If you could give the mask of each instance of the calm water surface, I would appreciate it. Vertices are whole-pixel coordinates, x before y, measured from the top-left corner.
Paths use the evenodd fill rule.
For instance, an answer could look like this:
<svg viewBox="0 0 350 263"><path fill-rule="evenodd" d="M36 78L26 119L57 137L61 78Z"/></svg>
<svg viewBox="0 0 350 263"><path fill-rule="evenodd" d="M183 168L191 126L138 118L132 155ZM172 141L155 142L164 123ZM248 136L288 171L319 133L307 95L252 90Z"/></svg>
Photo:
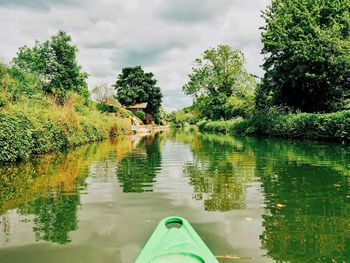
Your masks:
<svg viewBox="0 0 350 263"><path fill-rule="evenodd" d="M202 134L194 131L171 131L146 137L126 136L118 138L114 141L84 146L67 152L37 158L27 163L0 167L0 262L31 263L94 262L133 262L159 221L166 216L178 215L188 219L215 255L235 255L242 259L222 262L350 262L350 150L348 145L328 143L295 141Z"/></svg>

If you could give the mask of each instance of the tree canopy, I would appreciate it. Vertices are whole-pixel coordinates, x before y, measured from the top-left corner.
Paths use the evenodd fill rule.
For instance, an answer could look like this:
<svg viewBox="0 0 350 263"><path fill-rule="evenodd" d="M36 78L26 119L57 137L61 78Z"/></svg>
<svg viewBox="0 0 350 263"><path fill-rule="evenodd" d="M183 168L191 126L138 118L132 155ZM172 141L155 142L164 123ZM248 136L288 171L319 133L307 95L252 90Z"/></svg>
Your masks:
<svg viewBox="0 0 350 263"><path fill-rule="evenodd" d="M258 105L262 107L272 105L285 105L294 109L306 112L327 112L339 110L344 106L346 99L350 99L350 0L342 0L325 1L321 0L273 0L271 4L263 14L266 24L263 28L262 36L263 48L262 52L266 57L263 67L265 73L261 87L258 92Z"/></svg>
<svg viewBox="0 0 350 263"><path fill-rule="evenodd" d="M147 102L147 107L145 111L155 116L159 111L162 101L162 97L161 89L156 86L157 82L158 81L154 78L154 74L150 72L144 72L141 66L136 66L134 67L127 67L122 69L122 73L118 76L117 80L114 86L117 92L117 98L120 103L126 106L129 106L136 103Z"/></svg>
<svg viewBox="0 0 350 263"><path fill-rule="evenodd" d="M254 105L253 95L256 84L254 77L248 73L244 67L245 61L243 54L237 50L233 50L229 45L220 45L216 48L211 48L205 51L201 58L197 58L194 62L192 73L189 74L189 81L183 88L185 94L193 96L195 100L194 106L201 111L203 116L211 119L230 118L236 115L244 115L245 112L238 113L235 106L247 103Z"/></svg>
<svg viewBox="0 0 350 263"><path fill-rule="evenodd" d="M87 97L89 94L86 81L87 77L87 73L81 72L81 68L77 62L76 55L78 50L76 46L71 43L71 37L63 31L59 31L58 33L41 44L38 40L32 48L25 46L20 48L16 56L13 60L15 65L24 71L38 75L42 79L45 84L43 89L48 93L54 94L57 98L62 103L68 91L74 91Z"/></svg>

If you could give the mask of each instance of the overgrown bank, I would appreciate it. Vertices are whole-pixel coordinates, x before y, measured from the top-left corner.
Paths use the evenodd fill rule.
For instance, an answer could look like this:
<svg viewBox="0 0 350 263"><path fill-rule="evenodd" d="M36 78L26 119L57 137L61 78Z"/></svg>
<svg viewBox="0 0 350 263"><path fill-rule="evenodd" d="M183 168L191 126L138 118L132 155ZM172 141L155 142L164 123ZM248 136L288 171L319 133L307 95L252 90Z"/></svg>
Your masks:
<svg viewBox="0 0 350 263"><path fill-rule="evenodd" d="M197 123L198 128L203 131L225 133L246 134L257 135L278 136L287 138L291 138L327 140L337 140L350 141L350 110L333 113L323 114L302 113L296 114L283 114L277 111L273 111L263 114L259 114L249 119L244 119L240 118L224 121L202 121Z"/></svg>
<svg viewBox="0 0 350 263"><path fill-rule="evenodd" d="M41 87L42 83L33 75L23 72L23 71L0 64L0 162L9 162L27 159L34 154L41 154L76 146L91 142L102 140L114 135L124 133L130 130L130 120L121 114L109 114L98 111L94 102L85 97L73 92L68 93L63 105L58 104L55 97L43 92Z"/></svg>
<svg viewBox="0 0 350 263"><path fill-rule="evenodd" d="M41 154L76 146L96 141L100 141L109 137L124 133L130 130L130 120L126 118L118 118L100 113L96 110L86 107L84 107L82 112L78 112L74 107L68 106L59 107L52 105L47 108L34 108L27 105L26 109L1 110L0 113L0 162L8 162L26 159L33 154Z"/></svg>

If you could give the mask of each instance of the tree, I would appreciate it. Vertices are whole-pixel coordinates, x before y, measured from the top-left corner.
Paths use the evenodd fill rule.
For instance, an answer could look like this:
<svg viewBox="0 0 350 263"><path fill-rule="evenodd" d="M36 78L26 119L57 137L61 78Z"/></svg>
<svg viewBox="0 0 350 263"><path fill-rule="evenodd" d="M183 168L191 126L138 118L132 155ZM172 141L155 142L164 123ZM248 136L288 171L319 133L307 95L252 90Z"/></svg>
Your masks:
<svg viewBox="0 0 350 263"><path fill-rule="evenodd" d="M201 111L203 116L212 119L230 118L235 116L234 109L229 102L229 98L234 97L234 98L244 100L248 97L253 96L256 83L254 77L249 74L244 67L245 61L243 54L237 50L233 50L229 45L220 45L216 48L212 48L205 51L202 57L195 60L192 71L189 75L189 82L183 88L185 94L193 96L195 100L194 106Z"/></svg>
<svg viewBox="0 0 350 263"><path fill-rule="evenodd" d="M92 91L92 94L95 99L99 102L102 103L106 103L111 99L114 97L114 93L115 93L114 87L110 86L106 83L101 83L96 85L95 85Z"/></svg>
<svg viewBox="0 0 350 263"><path fill-rule="evenodd" d="M148 104L145 112L154 115L158 114L161 104L162 100L162 96L160 88L156 86L157 81L154 77L154 74L150 72L149 73L145 73L141 66L137 66L133 67L129 67L123 68L122 72L119 76L114 86L117 92L117 98L120 103L127 106L137 103L147 102Z"/></svg>
<svg viewBox="0 0 350 263"><path fill-rule="evenodd" d="M48 40L42 43L41 44L38 40L32 48L25 46L20 48L17 53L17 57L13 58L13 63L19 68L27 72L36 74L45 82L44 89L47 93L55 95L58 100L61 104L64 100L68 91L74 91L86 97L90 96L89 95L86 81L87 77L87 73L81 72L81 68L77 62L76 55L78 50L76 46L71 43L71 37L63 31L59 31L58 34L53 36Z"/></svg>
<svg viewBox="0 0 350 263"><path fill-rule="evenodd" d="M326 112L335 111L343 107L346 99L350 98L350 0L342 0L326 1L320 0L273 0L271 4L263 14L266 24L262 29L263 53L266 57L263 67L265 73L262 84L258 91L258 106L262 107L272 105L284 105L305 112Z"/></svg>

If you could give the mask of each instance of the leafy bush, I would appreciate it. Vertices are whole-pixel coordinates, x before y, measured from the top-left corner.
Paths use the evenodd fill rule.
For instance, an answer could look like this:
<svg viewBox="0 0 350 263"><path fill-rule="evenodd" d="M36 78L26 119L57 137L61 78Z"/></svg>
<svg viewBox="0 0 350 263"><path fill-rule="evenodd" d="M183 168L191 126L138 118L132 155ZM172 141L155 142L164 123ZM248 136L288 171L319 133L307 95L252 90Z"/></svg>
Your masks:
<svg viewBox="0 0 350 263"><path fill-rule="evenodd" d="M202 120L196 123L196 124L200 130L205 130L205 126L208 121L204 120Z"/></svg>
<svg viewBox="0 0 350 263"><path fill-rule="evenodd" d="M9 100L7 96L6 96L4 92L2 93L0 93L0 108L4 108L8 106L9 102Z"/></svg>
<svg viewBox="0 0 350 263"><path fill-rule="evenodd" d="M204 121L197 123L197 126L202 130L213 132L223 133L227 133L233 131L235 126L244 120L241 118L237 118L235 119L234 119L226 121Z"/></svg>
<svg viewBox="0 0 350 263"><path fill-rule="evenodd" d="M6 113L0 112L0 161L14 161L18 159L23 159L28 158L32 150L34 143L32 137L32 126L29 120L24 116L20 114L16 114Z"/></svg>
<svg viewBox="0 0 350 263"><path fill-rule="evenodd" d="M343 111L335 113L325 114L312 114L308 113L288 114L282 112L275 109L273 109L267 112L258 114L250 119L237 119L226 121L203 121L196 124L200 130L212 132L227 133L250 134L267 135L294 138L319 139L331 139L350 140L350 111Z"/></svg>
<svg viewBox="0 0 350 263"><path fill-rule="evenodd" d="M116 115L119 117L126 118L128 118L133 117L133 116L132 112L122 107L118 108Z"/></svg>
<svg viewBox="0 0 350 263"><path fill-rule="evenodd" d="M135 116L140 119L143 120L145 119L145 112L141 111L138 111L134 113Z"/></svg>
<svg viewBox="0 0 350 263"><path fill-rule="evenodd" d="M2 95L7 96L10 100L15 101L19 100L21 96L32 97L40 91L42 83L36 76L26 73L16 68L12 67L8 67L5 65L0 63L0 90L2 90Z"/></svg>
<svg viewBox="0 0 350 263"><path fill-rule="evenodd" d="M97 102L96 107L100 112L111 112L109 113L115 112L115 109L112 107L104 103L98 103Z"/></svg>
<svg viewBox="0 0 350 263"><path fill-rule="evenodd" d="M186 109L176 111L171 114L171 121L175 123L175 124L179 124L183 125L187 123L188 124L193 125L197 123L198 121L198 115L188 111L188 109L184 108Z"/></svg>

